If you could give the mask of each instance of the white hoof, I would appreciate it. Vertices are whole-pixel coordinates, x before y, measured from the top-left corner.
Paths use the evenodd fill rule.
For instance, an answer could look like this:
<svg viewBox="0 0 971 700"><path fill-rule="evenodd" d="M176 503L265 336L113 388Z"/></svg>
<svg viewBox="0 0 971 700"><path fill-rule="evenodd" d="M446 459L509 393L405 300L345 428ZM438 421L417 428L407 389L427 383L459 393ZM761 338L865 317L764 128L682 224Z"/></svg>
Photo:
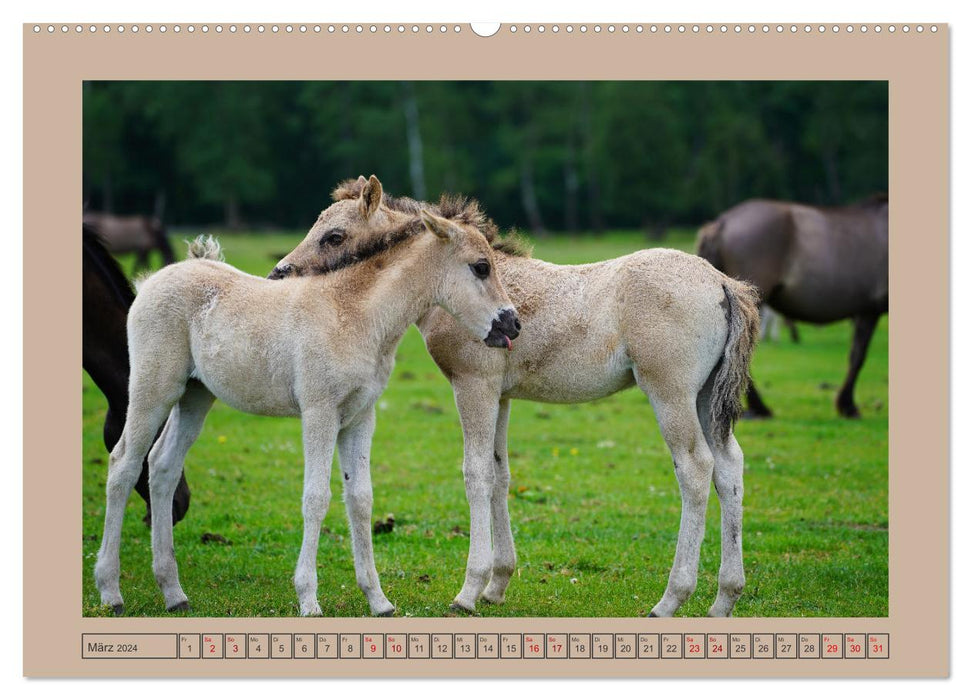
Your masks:
<svg viewBox="0 0 971 700"><path fill-rule="evenodd" d="M315 616L322 616L322 612L318 602L314 600L312 603L308 604L301 603L300 609L301 607L300 613L302 617Z"/></svg>

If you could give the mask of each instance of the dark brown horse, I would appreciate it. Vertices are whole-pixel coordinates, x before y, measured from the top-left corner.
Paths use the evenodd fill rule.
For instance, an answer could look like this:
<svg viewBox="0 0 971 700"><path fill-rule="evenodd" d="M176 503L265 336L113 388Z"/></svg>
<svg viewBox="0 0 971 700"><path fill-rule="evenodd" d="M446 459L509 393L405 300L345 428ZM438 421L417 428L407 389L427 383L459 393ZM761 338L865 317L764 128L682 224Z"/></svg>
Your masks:
<svg viewBox="0 0 971 700"><path fill-rule="evenodd" d="M888 311L888 201L885 194L846 207L822 208L793 203L764 200L749 200L734 207L700 229L698 237L698 254L728 275L754 283L761 292L763 303L791 320L825 324L849 318L853 320L854 335L847 376L837 396L837 409L844 417L859 417L859 411L853 399L854 386L879 318ZM748 392L749 412L757 416L771 415L751 381Z"/></svg>
<svg viewBox="0 0 971 700"><path fill-rule="evenodd" d="M108 253L92 228L83 225L82 290L83 298L83 368L106 397L108 406L103 432L104 443L110 453L119 440L126 418L128 402L129 364L126 323L128 311L134 299L134 292L117 263ZM173 505L173 524L183 518L189 506L190 492L183 475L177 488ZM150 506L147 459L135 487L149 507L145 522L150 523Z"/></svg>
<svg viewBox="0 0 971 700"><path fill-rule="evenodd" d="M116 254L134 252L136 257L135 269L149 267L149 253L155 250L159 251L165 264L171 264L175 260L173 251L168 241L164 227L158 218L140 215L130 216L120 216L96 212L86 212L83 218L84 225L92 226L109 252Z"/></svg>

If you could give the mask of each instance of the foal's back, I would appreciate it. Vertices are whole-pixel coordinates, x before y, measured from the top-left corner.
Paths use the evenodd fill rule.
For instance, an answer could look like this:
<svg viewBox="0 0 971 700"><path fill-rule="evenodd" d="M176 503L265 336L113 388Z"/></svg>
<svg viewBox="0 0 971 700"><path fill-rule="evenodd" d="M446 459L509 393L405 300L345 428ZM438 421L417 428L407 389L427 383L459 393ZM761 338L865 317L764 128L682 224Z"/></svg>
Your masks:
<svg viewBox="0 0 971 700"><path fill-rule="evenodd" d="M524 324L512 353L496 354L483 352L468 333L443 312L434 310L418 323L430 353L444 374L452 381L474 377L498 386L503 397L558 403L579 403L604 397L635 384L634 367L658 380L676 364L698 364L698 355L716 357L723 349L727 330L724 314L722 282L732 282L700 258L674 250L656 248L639 251L616 259L584 265L557 265L534 259L496 253L496 262L504 285ZM702 382L712 367L706 366Z"/></svg>
<svg viewBox="0 0 971 700"><path fill-rule="evenodd" d="M240 410L266 415L297 415L301 409L296 397L299 387L317 376L323 383L342 358L332 356L337 347L322 340L337 337L337 316L324 289L314 295L321 282L306 278L272 282L242 272L220 261L194 259L167 266L148 279L142 286L129 316L133 372L160 365L173 378L197 378L222 401Z"/></svg>

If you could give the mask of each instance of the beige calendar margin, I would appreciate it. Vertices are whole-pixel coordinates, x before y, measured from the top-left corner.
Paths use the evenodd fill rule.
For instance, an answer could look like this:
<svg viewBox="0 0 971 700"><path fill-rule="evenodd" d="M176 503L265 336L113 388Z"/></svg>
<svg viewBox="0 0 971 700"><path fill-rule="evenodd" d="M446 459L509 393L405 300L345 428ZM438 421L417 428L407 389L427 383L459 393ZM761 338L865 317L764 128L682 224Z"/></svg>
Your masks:
<svg viewBox="0 0 971 700"><path fill-rule="evenodd" d="M948 209L949 203L948 26L939 23L937 33L839 32L753 33L650 33L577 33L512 34L505 28L491 38L476 37L465 24L460 33L400 34L313 33L87 33L75 33L73 22L67 32L35 33L31 24L24 25L24 261L44 259L42 275L24 265L24 674L30 676L681 676L941 676L949 673L948 348ZM457 619L84 619L80 614L81 566L78 369L81 352L80 246L75 243L81 200L81 81L87 79L406 79L725 79L888 80L890 100L891 287L890 364L890 618L858 619ZM574 660L281 661L277 660L82 661L80 651L81 632L345 632L573 632L709 633L736 632L890 633L891 660L644 661Z"/></svg>

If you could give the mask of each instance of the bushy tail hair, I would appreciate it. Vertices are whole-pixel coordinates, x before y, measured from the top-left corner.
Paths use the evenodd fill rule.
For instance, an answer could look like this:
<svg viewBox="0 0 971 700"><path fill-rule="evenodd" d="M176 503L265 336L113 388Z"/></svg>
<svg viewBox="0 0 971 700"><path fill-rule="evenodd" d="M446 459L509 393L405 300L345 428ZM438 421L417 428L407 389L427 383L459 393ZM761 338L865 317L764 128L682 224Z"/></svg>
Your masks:
<svg viewBox="0 0 971 700"><path fill-rule="evenodd" d="M188 248L187 259L206 259L218 261L224 261L224 257L219 243L217 239L210 235L200 235L191 241L186 241Z"/></svg>
<svg viewBox="0 0 971 700"><path fill-rule="evenodd" d="M759 294L757 288L745 282L727 278L723 283L725 298L725 313L728 324L728 335L721 361L716 369L710 403L712 434L717 444L726 444L735 422L742 413L741 395L748 385L751 356L759 336Z"/></svg>

